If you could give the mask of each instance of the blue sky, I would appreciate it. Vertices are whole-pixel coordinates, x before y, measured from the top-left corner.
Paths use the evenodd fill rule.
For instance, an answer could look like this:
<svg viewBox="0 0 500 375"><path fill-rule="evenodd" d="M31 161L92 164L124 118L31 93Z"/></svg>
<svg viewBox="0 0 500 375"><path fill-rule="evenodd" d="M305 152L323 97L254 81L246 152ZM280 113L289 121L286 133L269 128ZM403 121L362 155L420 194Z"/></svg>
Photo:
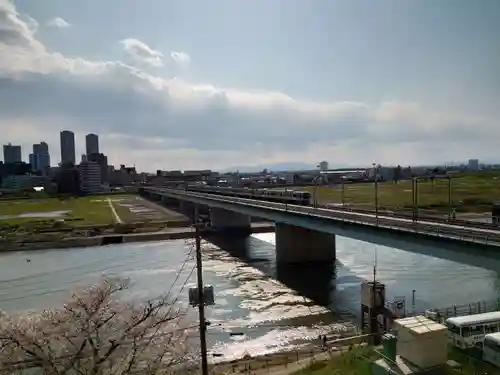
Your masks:
<svg viewBox="0 0 500 375"><path fill-rule="evenodd" d="M493 0L472 1L464 0L308 0L213 0L209 1L129 0L89 0L78 2L62 0L0 0L0 127L6 142L22 143L27 155L30 143L47 139L55 161L59 158L58 131L64 128L76 130L78 151L83 151L83 134L92 131L101 135L101 147L113 163L125 162L149 171L159 168L220 168L236 165L296 161L367 165L373 162L415 164L461 160L471 157L494 161L500 132L500 63L500 2Z"/></svg>

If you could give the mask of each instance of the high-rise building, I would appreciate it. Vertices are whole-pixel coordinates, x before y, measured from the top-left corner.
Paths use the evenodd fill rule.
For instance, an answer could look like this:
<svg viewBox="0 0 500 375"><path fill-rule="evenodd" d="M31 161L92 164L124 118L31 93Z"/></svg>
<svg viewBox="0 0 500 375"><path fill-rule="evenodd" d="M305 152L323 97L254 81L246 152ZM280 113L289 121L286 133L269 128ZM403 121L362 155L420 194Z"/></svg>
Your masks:
<svg viewBox="0 0 500 375"><path fill-rule="evenodd" d="M79 176L80 190L82 193L87 194L98 193L102 191L101 178L101 167L96 163L89 161L79 163L78 168Z"/></svg>
<svg viewBox="0 0 500 375"><path fill-rule="evenodd" d="M36 154L49 154L49 150L48 145L46 142L41 142L38 144L33 144L33 153Z"/></svg>
<svg viewBox="0 0 500 375"><path fill-rule="evenodd" d="M58 170L54 177L57 187L58 192L64 194L73 194L75 195L80 194L80 176L79 169L75 166L62 165Z"/></svg>
<svg viewBox="0 0 500 375"><path fill-rule="evenodd" d="M327 161L321 161L318 165L318 166L320 170L320 171L325 172L323 171L328 171L329 166Z"/></svg>
<svg viewBox="0 0 500 375"><path fill-rule="evenodd" d="M87 161L96 163L100 166L101 170L101 182L104 183L108 182L108 161L107 156L101 153L90 153L92 154L87 154L86 159Z"/></svg>
<svg viewBox="0 0 500 375"><path fill-rule="evenodd" d="M99 152L99 140L98 135L91 133L86 135L86 153L87 155L92 154L98 154Z"/></svg>
<svg viewBox="0 0 500 375"><path fill-rule="evenodd" d="M469 159L468 162L468 169L472 171L478 171L479 169L479 160L477 159Z"/></svg>
<svg viewBox="0 0 500 375"><path fill-rule="evenodd" d="M41 142L38 144L33 144L33 153L29 155L30 160L29 161L31 165L33 170L38 171L46 171L50 166L50 157L48 145L46 142Z"/></svg>
<svg viewBox="0 0 500 375"><path fill-rule="evenodd" d="M74 133L70 131L64 130L66 131L61 131L60 135L61 155L61 164L75 164L75 140Z"/></svg>
<svg viewBox="0 0 500 375"><path fill-rule="evenodd" d="M20 162L22 161L22 157L21 146L19 145L13 145L10 143L6 145L3 145L3 151L4 163L13 163Z"/></svg>

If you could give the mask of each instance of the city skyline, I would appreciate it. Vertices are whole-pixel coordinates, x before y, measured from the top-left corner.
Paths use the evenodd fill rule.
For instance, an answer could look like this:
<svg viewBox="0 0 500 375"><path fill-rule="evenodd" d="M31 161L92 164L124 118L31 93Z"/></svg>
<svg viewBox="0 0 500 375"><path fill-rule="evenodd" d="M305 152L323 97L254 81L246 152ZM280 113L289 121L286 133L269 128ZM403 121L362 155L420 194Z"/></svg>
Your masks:
<svg viewBox="0 0 500 375"><path fill-rule="evenodd" d="M77 147L78 142L78 138L73 131L65 129L60 131L59 144L57 148L59 151L59 157L53 157L58 153L54 151L55 147L51 147L46 141L42 141L32 144L30 149L26 150L21 144L14 142L15 143L10 142L3 144L3 148L2 161L6 162L10 162L9 157L13 160L18 161L27 162L33 165L32 161L35 159L35 155L49 155L48 162L48 166L56 166L63 162L64 156L65 153L69 153L68 158L73 159L72 164L78 164L77 156L78 154L77 150L82 147ZM99 145L99 136L94 133L85 134L84 142L86 152L81 155L100 154ZM70 142L65 149L64 145L65 140ZM55 163L51 163L50 160L59 160Z"/></svg>
<svg viewBox="0 0 500 375"><path fill-rule="evenodd" d="M0 128L5 139L22 144L24 150L39 139L45 139L53 149L57 144L57 129L72 129L76 134L99 133L101 145L112 163L136 164L140 170L171 169L221 169L231 165L266 164L287 161L314 163L323 159L343 165L387 164L396 159L403 164L429 164L472 157L493 162L497 154L500 78L496 63L500 47L495 41L500 29L495 17L500 11L500 2L487 0L480 4L464 0L394 2L385 0L374 3L369 0L304 2L297 0L268 2L260 0L236 3L225 0L183 2L126 0L118 13L113 5L93 0L73 4L52 0L42 2L0 0L1 26L10 32L0 37L0 69L2 76L0 111ZM63 19L65 27L47 21L56 17ZM82 146L77 146L76 155L84 153Z"/></svg>
<svg viewBox="0 0 500 375"><path fill-rule="evenodd" d="M332 163L325 161L314 163L308 163L292 161L286 162L279 162L272 164L247 164L239 166L232 165L228 167L217 169L211 169L225 172L241 170L245 173L251 171L259 171L265 169L269 169L277 171L282 170L302 170L319 168L320 164L325 162L330 165L330 169L343 168L365 168L369 169L373 163L359 164L353 165ZM478 165L499 165L499 160L495 159L480 160L474 157L463 160L433 163L423 164L425 163L417 163L412 165L413 167L446 166L470 166L473 161ZM82 146L86 152L81 154L82 159L77 161L77 147L75 147L75 165L87 160L88 155L87 151L100 151L99 146L99 135L94 133L90 133L83 136L84 141ZM42 147L49 150L51 149L45 141L41 141L32 145L33 150L33 154L28 154L28 160L21 155L21 161L28 162L33 165L31 162L31 156L37 152L36 149ZM124 164L120 161L108 163L108 157L99 152L93 153L99 160L101 155L104 157L106 165L119 165ZM70 130L61 130L60 134L65 132L70 133L74 136L73 143L78 144L77 140L83 137L78 137ZM387 167L394 167L397 165L405 165L396 160L383 166ZM22 147L16 144L8 143L3 145L5 154L5 146L16 147ZM57 166L61 163L50 163L52 156L48 158L50 166ZM145 170L141 170L141 172L152 173L157 171ZM179 170L179 168L172 168L172 170ZM92 162L99 163L98 159ZM160 170L169 170L164 168L160 168Z"/></svg>

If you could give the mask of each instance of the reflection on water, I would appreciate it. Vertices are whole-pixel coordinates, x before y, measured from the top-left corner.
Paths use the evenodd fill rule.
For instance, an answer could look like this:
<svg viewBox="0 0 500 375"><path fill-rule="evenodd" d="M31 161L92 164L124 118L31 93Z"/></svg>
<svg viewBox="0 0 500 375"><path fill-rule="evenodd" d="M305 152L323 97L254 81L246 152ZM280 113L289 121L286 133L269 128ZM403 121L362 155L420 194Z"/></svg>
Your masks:
<svg viewBox="0 0 500 375"><path fill-rule="evenodd" d="M257 234L245 240L212 239L213 244L204 243L204 282L215 286L216 304L207 309L207 319L212 323L209 327L208 340L212 352L222 354L224 358L233 358L248 353L254 355L299 345L328 331L352 329L352 324L344 322L358 315L360 299L360 284L363 278L371 278L375 248L378 256L378 276L387 286L388 299L402 295L411 296L411 291L415 288L418 308L438 307L484 299L495 299L498 291L497 272L439 259L337 237L337 264L290 266L276 266L274 258L274 234ZM0 308L11 311L46 308L61 302L68 290L78 285L95 282L102 274L129 277L133 283L130 296L139 299L158 296L169 289L192 248L182 240L152 243L112 245L92 248L8 253L0 255ZM194 262L189 259L172 292L174 296L181 291L179 303L188 309L187 325L195 323L197 318L196 309L189 308L187 302L187 288L195 285ZM25 262L28 256L32 262Z"/></svg>
<svg viewBox="0 0 500 375"><path fill-rule="evenodd" d="M329 306L331 301L331 294L334 288L335 276L335 263L315 264L306 264L300 265L295 264L291 265L278 265L276 268L276 278L281 282L296 291L301 295L311 300L316 304L324 306Z"/></svg>

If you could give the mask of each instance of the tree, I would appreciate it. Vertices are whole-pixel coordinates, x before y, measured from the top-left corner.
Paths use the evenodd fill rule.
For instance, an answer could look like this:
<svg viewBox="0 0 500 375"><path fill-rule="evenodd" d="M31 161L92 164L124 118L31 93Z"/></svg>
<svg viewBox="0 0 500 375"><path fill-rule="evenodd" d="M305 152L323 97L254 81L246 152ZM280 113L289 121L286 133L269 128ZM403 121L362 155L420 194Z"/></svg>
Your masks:
<svg viewBox="0 0 500 375"><path fill-rule="evenodd" d="M62 308L47 311L37 314L21 316L9 316L3 312L0 318L0 374L10 374L28 368L44 369L41 373L50 375L71 374L92 375L111 374L165 374L171 372L175 366L188 364L192 358L188 349L186 329L181 329L179 323L183 315L167 297L151 300L141 304L125 303L117 298L129 287L128 283L121 280L105 279L96 286L77 291Z"/></svg>

